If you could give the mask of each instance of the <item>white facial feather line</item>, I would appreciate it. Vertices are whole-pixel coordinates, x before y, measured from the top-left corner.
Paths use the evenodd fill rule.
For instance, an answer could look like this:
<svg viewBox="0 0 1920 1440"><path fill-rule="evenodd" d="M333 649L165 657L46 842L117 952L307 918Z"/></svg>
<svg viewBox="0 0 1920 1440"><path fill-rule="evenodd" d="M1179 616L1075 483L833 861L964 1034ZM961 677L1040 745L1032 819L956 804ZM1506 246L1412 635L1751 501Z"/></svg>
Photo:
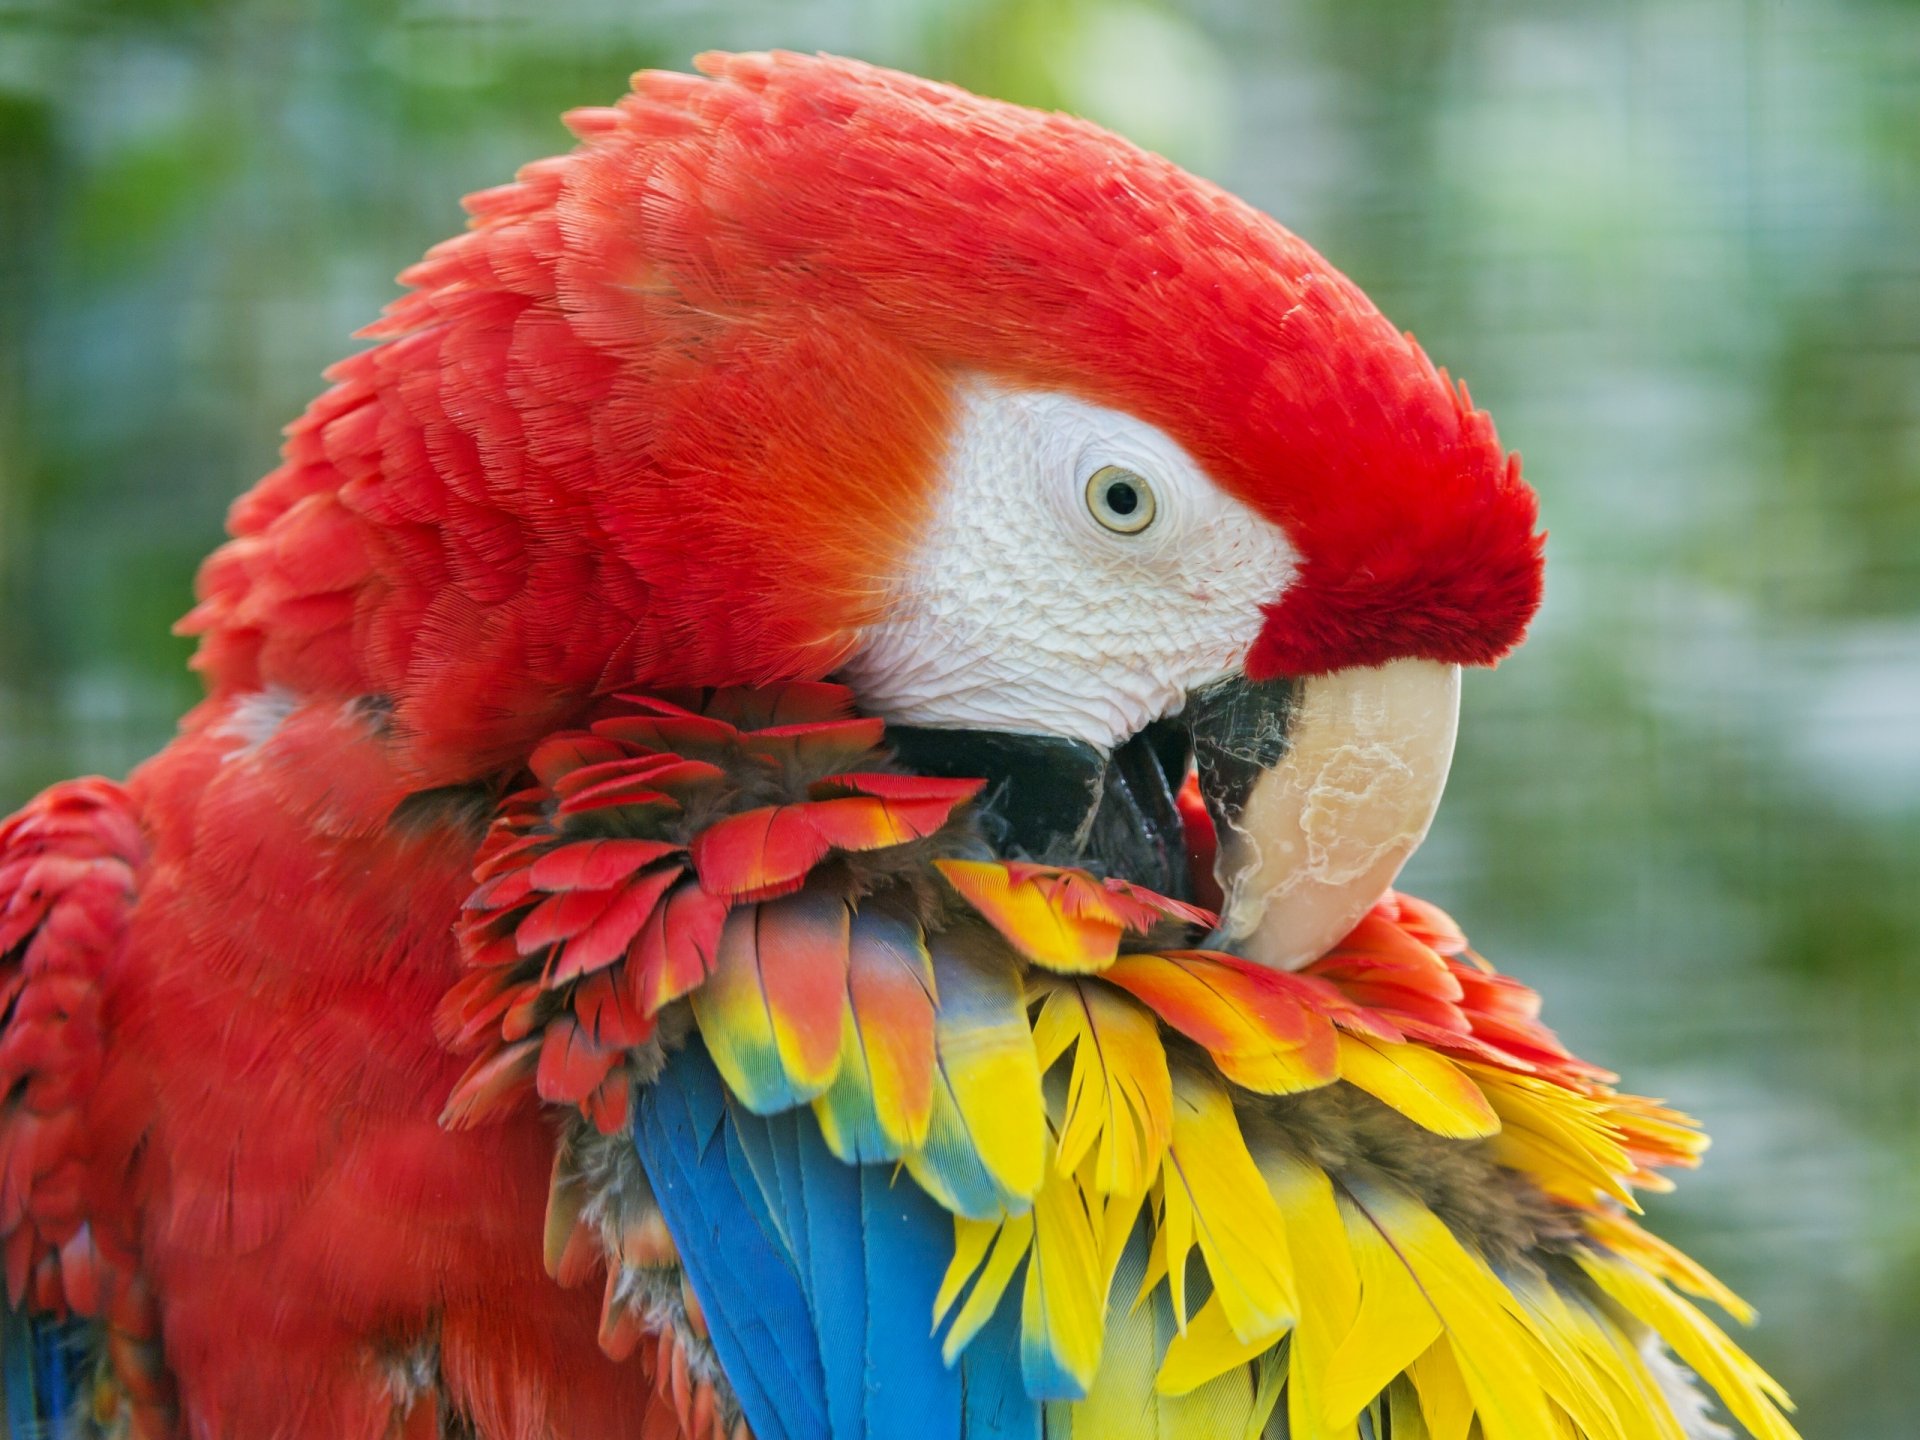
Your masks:
<svg viewBox="0 0 1920 1440"><path fill-rule="evenodd" d="M1296 556L1281 531L1218 487L1171 437L1135 417L1056 393L1024 391L973 376L958 383L959 415L932 519L900 582L889 619L870 628L844 673L866 709L896 723L1060 735L1108 748L1181 706L1189 689L1235 670L1260 630L1263 606L1277 599L1294 574ZM1094 472L1110 464L1136 472L1152 487L1158 511L1151 525L1131 536L1104 530L1087 509L1086 486Z"/></svg>

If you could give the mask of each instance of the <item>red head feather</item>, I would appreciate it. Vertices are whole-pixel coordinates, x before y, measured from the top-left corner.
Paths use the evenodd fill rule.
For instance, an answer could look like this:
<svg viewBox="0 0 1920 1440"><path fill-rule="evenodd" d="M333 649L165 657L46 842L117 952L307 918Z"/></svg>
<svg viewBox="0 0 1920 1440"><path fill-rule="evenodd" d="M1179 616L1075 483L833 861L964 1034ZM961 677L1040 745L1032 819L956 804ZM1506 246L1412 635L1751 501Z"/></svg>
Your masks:
<svg viewBox="0 0 1920 1440"><path fill-rule="evenodd" d="M1303 558L1298 579L1276 603L1249 663L1255 674L1303 673L1407 655L1484 664L1516 644L1539 599L1535 501L1483 415L1315 251L1252 207L1091 125L852 62L785 55L703 56L703 78L646 72L619 106L569 116L582 147L469 200L474 225L402 277L415 288L370 333L386 342L334 369L336 384L291 430L284 464L234 508L232 541L202 572L201 663L218 691L266 684L393 696L395 725L419 738L423 768L471 768L508 753L601 685L755 680L824 674L875 612L931 498L957 369L1075 393L1161 426L1229 490L1285 528Z"/></svg>

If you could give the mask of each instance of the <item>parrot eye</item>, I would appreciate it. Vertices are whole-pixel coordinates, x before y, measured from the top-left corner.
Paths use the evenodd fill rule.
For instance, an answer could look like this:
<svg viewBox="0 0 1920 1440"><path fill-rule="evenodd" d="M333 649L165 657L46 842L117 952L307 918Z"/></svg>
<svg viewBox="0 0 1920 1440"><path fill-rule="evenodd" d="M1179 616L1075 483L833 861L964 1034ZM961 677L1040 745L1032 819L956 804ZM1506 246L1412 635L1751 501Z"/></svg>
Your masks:
<svg viewBox="0 0 1920 1440"><path fill-rule="evenodd" d="M1089 479L1086 489L1086 504L1095 521L1110 532L1129 535L1139 533L1152 524L1156 516L1157 504L1152 488L1142 476L1122 466L1102 466Z"/></svg>

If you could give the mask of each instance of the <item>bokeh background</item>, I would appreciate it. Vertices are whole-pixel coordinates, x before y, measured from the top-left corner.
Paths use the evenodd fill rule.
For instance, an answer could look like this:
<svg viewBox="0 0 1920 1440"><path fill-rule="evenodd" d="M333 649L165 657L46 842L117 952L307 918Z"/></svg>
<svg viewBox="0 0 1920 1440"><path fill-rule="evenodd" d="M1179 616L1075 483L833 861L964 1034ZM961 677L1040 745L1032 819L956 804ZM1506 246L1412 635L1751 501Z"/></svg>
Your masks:
<svg viewBox="0 0 1920 1440"><path fill-rule="evenodd" d="M834 49L1097 118L1241 192L1310 238L1475 389L1541 489L1552 534L1548 604L1524 653L1470 682L1460 758L1443 817L1411 878L1465 920L1482 947L1549 995L1549 1017L1576 1046L1703 1115L1719 1140L1704 1169L1653 1215L1764 1309L1753 1347L1801 1400L1808 1440L1920 1436L1920 416L1920 7L1886 0L1660 0L1602 5L1328 0L639 0L0 0L0 812L73 771L120 772L159 745L195 692L171 623L231 496L272 465L277 432L394 289L392 272L460 223L456 199L567 143L556 112L616 97L634 67L679 66L704 47Z"/></svg>

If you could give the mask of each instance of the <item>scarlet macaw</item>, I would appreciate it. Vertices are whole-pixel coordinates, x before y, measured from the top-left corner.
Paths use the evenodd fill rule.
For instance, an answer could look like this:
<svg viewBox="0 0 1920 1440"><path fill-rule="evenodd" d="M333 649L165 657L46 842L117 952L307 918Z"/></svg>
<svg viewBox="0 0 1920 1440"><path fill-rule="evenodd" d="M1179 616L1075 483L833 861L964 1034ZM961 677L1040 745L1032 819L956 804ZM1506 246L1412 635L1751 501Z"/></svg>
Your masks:
<svg viewBox="0 0 1920 1440"><path fill-rule="evenodd" d="M410 287L288 434L283 463L237 504L188 620L208 698L124 786L93 778L54 787L0 828L0 1228L11 1298L5 1389L12 1432L63 1409L89 1434L603 1440L612 1437L1330 1436L1639 1439L1716 1434L1670 1347L1758 1437L1789 1437L1784 1395L1686 1297L1741 1302L1633 1220L1634 1195L1704 1146L1692 1124L1570 1055L1443 914L1388 887L1433 814L1452 746L1460 665L1491 663L1519 640L1540 594L1536 502L1483 412L1313 250L1249 206L1090 125L835 58L705 56L700 77L645 72L619 105L570 115L580 146L468 201L472 225L402 277Z"/></svg>

